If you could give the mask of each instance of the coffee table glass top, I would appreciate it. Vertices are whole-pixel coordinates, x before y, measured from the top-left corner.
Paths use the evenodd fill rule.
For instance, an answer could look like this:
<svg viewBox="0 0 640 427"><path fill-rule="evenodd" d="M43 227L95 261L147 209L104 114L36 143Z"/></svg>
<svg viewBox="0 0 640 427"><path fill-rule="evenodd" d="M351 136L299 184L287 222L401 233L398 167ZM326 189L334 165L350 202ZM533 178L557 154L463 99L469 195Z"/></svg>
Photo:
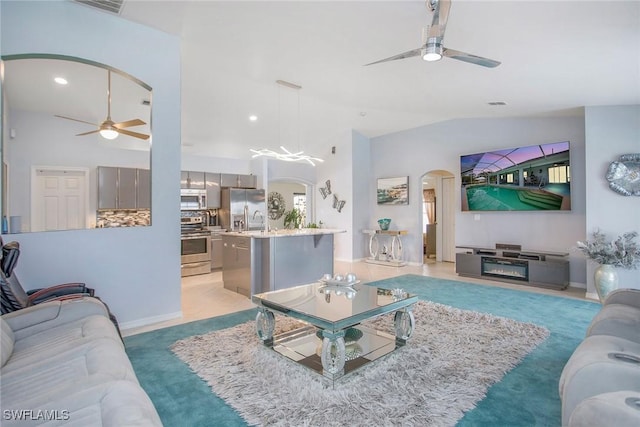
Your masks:
<svg viewBox="0 0 640 427"><path fill-rule="evenodd" d="M418 301L418 297L407 293L401 290L391 290L366 285L359 283L352 286L328 285L323 282L319 282L306 285L253 295L252 301L260 306L310 323L319 328L330 331L338 331L370 318L406 307Z"/></svg>

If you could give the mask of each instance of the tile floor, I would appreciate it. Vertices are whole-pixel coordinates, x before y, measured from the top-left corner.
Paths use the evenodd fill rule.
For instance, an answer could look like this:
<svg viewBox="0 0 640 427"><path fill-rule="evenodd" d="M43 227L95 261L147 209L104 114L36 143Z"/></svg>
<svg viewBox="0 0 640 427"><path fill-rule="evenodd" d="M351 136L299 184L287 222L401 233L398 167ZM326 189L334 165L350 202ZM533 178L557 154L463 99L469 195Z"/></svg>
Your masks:
<svg viewBox="0 0 640 427"><path fill-rule="evenodd" d="M184 323L253 308L254 304L246 297L223 288L222 271L217 271L207 274L182 278L182 318L167 321L122 331L123 335L127 336ZM585 289L569 288L563 291L557 291L541 288L468 278L460 278L455 272L455 263L437 262L433 260L425 260L425 264L421 266L415 266L393 267L370 264L361 261L352 263L336 261L334 272L339 273L354 272L360 280L369 281L384 279L406 274L414 274L456 280L487 286L496 286L575 298L584 299Z"/></svg>

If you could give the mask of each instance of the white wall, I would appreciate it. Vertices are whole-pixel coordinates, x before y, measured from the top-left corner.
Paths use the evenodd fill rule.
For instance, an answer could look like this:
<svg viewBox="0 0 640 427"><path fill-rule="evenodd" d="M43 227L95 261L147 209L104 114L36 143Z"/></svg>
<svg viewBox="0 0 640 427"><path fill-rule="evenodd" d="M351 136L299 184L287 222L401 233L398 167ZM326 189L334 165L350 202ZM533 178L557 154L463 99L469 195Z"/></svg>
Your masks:
<svg viewBox="0 0 640 427"><path fill-rule="evenodd" d="M204 172L241 174L251 174L250 162L244 159L237 159L202 156L190 154L182 154L181 166L182 170L186 170Z"/></svg>
<svg viewBox="0 0 640 427"><path fill-rule="evenodd" d="M355 233L360 233L360 230L356 230L353 223L354 202L353 193L353 178L352 174L353 162L352 131L348 129L327 142L328 151L320 155L325 161L317 167L318 187L324 187L327 180L330 180L332 193L325 200L320 196L318 188L316 199L316 222L322 221L325 228L346 229L347 233L342 233L334 235L335 253L335 259L349 261L353 259L353 240ZM345 200L345 204L341 212L333 208L334 194L341 200ZM335 154L331 154L330 149L332 145L336 147Z"/></svg>
<svg viewBox="0 0 640 427"><path fill-rule="evenodd" d="M366 258L369 254L368 241L369 243L369 235L362 234L363 229L377 228L376 219L371 217L371 212L369 211L370 201L376 198L369 192L369 182L371 178L371 157L370 140L364 136L354 131L352 134L352 178L353 186L351 195L353 208L352 213L352 227L353 232L352 241L352 250L351 259L361 259Z"/></svg>
<svg viewBox="0 0 640 427"><path fill-rule="evenodd" d="M403 239L406 261L413 263L422 263L422 232L419 217L421 197L421 176L430 170L445 170L452 173L456 180L456 200L460 200L460 156L489 150L569 140L571 144L572 198L572 212L499 212L481 213L477 221L473 213L462 213L458 201L455 215L456 244L479 245L493 247L496 242L520 244L526 249L534 249L558 251L570 251L584 234L585 222L584 134L584 119L580 117L561 118L509 119L462 119L449 121L371 139L372 175L369 192L375 195L376 177L409 176L409 205L399 206L377 205L375 198L371 202L371 218L391 218L395 229L406 229L410 233ZM584 262L579 254L571 252L571 281L579 285L585 283Z"/></svg>
<svg viewBox="0 0 640 427"><path fill-rule="evenodd" d="M180 140L180 46L178 38L71 2L1 2L1 55L38 53L57 54L83 58L111 66L137 77L153 88L152 123L152 227L66 231L4 236L5 241L12 239L19 240L22 250L17 270L22 283L29 289L70 281L81 281L96 289L97 294L107 302L120 321L127 326L178 316L181 310L179 224Z"/></svg>
<svg viewBox="0 0 640 427"><path fill-rule="evenodd" d="M628 231L640 232L640 197L634 196L625 197L610 190L605 176L610 163L618 160L621 154L640 153L640 105L628 106L589 107L585 108L586 147L586 231L581 237L581 241L597 228L612 238ZM639 271L618 269L620 287L640 288ZM587 272L587 292L594 295L593 272L596 266L589 262Z"/></svg>

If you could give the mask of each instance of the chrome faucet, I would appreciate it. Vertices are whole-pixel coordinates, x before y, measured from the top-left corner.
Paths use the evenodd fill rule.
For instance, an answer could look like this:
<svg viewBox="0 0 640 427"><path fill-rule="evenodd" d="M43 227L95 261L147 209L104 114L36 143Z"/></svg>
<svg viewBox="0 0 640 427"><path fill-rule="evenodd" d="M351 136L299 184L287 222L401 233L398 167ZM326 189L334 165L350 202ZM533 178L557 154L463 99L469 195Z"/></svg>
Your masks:
<svg viewBox="0 0 640 427"><path fill-rule="evenodd" d="M256 210L253 214L253 219L255 220L257 215L259 215L262 220L263 223L264 221L264 216L260 210Z"/></svg>

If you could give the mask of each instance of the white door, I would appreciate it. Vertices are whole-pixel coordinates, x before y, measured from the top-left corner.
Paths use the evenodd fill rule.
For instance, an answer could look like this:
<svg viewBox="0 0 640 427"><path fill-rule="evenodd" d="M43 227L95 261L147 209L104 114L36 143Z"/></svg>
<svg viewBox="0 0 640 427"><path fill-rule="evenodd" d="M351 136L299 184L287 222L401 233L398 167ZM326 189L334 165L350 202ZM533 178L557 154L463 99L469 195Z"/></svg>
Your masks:
<svg viewBox="0 0 640 427"><path fill-rule="evenodd" d="M455 189L454 177L442 177L442 214L439 221L438 221L442 229L442 260L448 262L455 262L455 208L454 197Z"/></svg>
<svg viewBox="0 0 640 427"><path fill-rule="evenodd" d="M86 220L87 216L87 198L88 172L84 170L54 169L36 169L34 172L32 189L33 193L31 209L31 231L45 231L79 229L87 228Z"/></svg>

